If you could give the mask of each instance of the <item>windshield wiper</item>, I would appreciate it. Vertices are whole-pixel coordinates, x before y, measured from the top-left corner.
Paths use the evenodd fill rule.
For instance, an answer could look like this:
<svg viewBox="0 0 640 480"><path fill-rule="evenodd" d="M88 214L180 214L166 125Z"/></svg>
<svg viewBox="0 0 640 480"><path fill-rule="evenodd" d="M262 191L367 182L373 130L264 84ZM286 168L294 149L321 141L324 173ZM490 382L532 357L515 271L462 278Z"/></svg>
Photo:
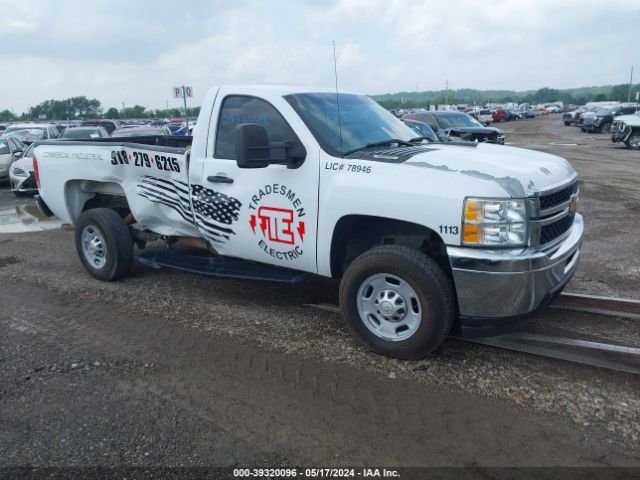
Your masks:
<svg viewBox="0 0 640 480"><path fill-rule="evenodd" d="M381 146L385 146L393 144L408 146L413 146L414 144L410 141L403 140L399 139L388 139L386 140L370 143L362 147L357 148L346 152L342 155L348 155L357 151L364 150L364 149L373 148Z"/></svg>
<svg viewBox="0 0 640 480"><path fill-rule="evenodd" d="M421 141L426 140L433 143L433 141L430 137L424 136L419 136L411 139L410 138L410 142L414 142L413 143Z"/></svg>

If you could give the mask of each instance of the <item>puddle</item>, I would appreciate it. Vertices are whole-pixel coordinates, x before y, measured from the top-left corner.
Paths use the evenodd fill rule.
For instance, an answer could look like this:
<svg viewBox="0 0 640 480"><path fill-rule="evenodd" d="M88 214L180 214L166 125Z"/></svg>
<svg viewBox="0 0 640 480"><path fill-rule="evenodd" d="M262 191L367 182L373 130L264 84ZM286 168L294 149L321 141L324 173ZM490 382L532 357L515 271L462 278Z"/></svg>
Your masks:
<svg viewBox="0 0 640 480"><path fill-rule="evenodd" d="M35 232L61 228L62 223L60 220L54 217L47 217L42 214L36 205L26 205L7 208L0 209L0 234L5 233L16 233Z"/></svg>

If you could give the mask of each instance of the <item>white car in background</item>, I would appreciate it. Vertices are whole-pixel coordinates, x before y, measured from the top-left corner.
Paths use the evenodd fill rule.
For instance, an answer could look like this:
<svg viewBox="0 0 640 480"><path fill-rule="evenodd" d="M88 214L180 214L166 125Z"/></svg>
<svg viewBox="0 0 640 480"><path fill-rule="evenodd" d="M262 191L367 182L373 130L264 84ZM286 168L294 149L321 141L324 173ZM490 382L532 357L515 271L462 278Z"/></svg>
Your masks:
<svg viewBox="0 0 640 480"><path fill-rule="evenodd" d="M0 137L0 183L4 183L8 180L10 167L15 160L21 157L26 147L18 138L14 138L10 136Z"/></svg>
<svg viewBox="0 0 640 480"><path fill-rule="evenodd" d="M29 142L46 139L57 139L60 135L58 130L55 125L43 123L19 123L10 125L4 130L3 134L6 135L12 133L23 141Z"/></svg>
<svg viewBox="0 0 640 480"><path fill-rule="evenodd" d="M490 109L483 109L476 112L476 119L481 123L487 126L493 121L493 118L492 113Z"/></svg>
<svg viewBox="0 0 640 480"><path fill-rule="evenodd" d="M34 143L27 148L22 157L11 164L9 171L9 180L12 190L16 196L21 196L32 193L36 193L38 192L33 169L33 158L32 160L34 145Z"/></svg>

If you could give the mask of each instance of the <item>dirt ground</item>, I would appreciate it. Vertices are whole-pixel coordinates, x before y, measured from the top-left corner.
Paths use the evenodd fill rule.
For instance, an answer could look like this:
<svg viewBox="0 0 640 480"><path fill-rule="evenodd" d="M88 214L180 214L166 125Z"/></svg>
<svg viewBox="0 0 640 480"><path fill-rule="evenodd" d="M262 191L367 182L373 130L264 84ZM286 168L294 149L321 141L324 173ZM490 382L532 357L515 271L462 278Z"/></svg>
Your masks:
<svg viewBox="0 0 640 480"><path fill-rule="evenodd" d="M634 376L480 346L451 339L433 356L418 362L403 362L376 356L354 343L339 315L305 308L308 302L337 302L336 285L316 278L298 288L277 288L251 282L223 281L170 271L154 271L138 266L131 277L111 285L93 280L83 269L74 251L73 232L53 225L51 230L0 235L0 467L24 465L49 466L280 466L284 465L439 466L640 466L640 379ZM606 137L563 126L558 115L498 125L506 131L507 142L566 156L581 174L581 205L587 226L582 265L567 290L639 298L640 170L640 154L612 145ZM570 333L585 338L640 345L637 322L547 309L524 329ZM15 198L4 186L0 190L0 232L17 205L28 206L32 200Z"/></svg>

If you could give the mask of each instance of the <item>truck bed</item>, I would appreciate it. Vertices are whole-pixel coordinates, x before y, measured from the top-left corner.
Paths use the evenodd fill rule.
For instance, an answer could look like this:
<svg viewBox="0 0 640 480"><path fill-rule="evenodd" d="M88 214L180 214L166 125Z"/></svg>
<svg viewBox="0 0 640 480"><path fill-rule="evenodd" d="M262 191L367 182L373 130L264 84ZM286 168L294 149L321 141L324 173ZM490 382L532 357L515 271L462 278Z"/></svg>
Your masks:
<svg viewBox="0 0 640 480"><path fill-rule="evenodd" d="M191 144L191 137L150 136L80 140L55 140L39 142L34 151L37 161L40 180L40 194L47 205L57 217L73 225L89 201L94 203L101 198L119 197L122 204L128 207L138 223L148 229L162 235L202 237L194 223L191 205L191 188L188 177L188 152L186 147Z"/></svg>

